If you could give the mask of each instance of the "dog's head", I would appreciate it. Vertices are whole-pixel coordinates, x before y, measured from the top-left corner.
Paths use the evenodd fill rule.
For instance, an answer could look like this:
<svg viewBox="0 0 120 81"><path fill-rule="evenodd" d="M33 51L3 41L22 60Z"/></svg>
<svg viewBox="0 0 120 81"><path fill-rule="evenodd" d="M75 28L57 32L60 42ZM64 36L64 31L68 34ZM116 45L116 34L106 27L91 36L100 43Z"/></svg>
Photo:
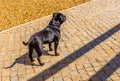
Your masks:
<svg viewBox="0 0 120 81"><path fill-rule="evenodd" d="M66 20L66 16L61 13L53 13L53 20L57 21L61 24Z"/></svg>

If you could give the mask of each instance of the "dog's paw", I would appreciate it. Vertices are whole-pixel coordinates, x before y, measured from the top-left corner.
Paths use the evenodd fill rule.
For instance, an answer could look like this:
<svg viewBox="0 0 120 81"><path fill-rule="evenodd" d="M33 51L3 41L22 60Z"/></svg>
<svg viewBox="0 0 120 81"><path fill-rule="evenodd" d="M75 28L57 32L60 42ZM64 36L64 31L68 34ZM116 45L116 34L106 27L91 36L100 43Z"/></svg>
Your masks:
<svg viewBox="0 0 120 81"><path fill-rule="evenodd" d="M59 53L56 53L55 56L59 56Z"/></svg>
<svg viewBox="0 0 120 81"><path fill-rule="evenodd" d="M49 51L53 51L53 49L49 49Z"/></svg>
<svg viewBox="0 0 120 81"><path fill-rule="evenodd" d="M31 65L35 65L36 64L32 62Z"/></svg>
<svg viewBox="0 0 120 81"><path fill-rule="evenodd" d="M34 62L36 60L32 59L31 62Z"/></svg>
<svg viewBox="0 0 120 81"><path fill-rule="evenodd" d="M43 66L44 64L45 63L41 63L40 66Z"/></svg>
<svg viewBox="0 0 120 81"><path fill-rule="evenodd" d="M35 65L35 60L31 60L31 65Z"/></svg>

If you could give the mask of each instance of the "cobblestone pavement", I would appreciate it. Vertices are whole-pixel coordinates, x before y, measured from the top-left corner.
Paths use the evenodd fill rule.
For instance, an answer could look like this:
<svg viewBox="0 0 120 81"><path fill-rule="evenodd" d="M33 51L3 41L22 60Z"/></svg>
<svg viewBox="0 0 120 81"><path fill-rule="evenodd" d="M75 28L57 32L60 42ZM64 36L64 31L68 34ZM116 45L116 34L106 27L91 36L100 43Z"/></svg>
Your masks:
<svg viewBox="0 0 120 81"><path fill-rule="evenodd" d="M120 30L119 32L120 26L120 0L94 0L94 1L77 6L60 12L64 13L67 17L67 21L62 25L61 32L62 30L61 35L62 34L59 46L59 50L60 56L54 56L54 52L47 51L49 47L45 46L45 50L46 50L41 58L41 60L46 63L45 64L44 66L38 66L38 62L35 58L35 64L37 65L31 65L31 63L28 57L28 51L27 47L23 46L21 42L23 41L27 41L32 34L42 29L47 25L51 17L52 16L49 16L30 22L2 32L0 32L0 81L120 81L120 67L119 69L120 63ZM36 55L35 51L34 53L34 57Z"/></svg>

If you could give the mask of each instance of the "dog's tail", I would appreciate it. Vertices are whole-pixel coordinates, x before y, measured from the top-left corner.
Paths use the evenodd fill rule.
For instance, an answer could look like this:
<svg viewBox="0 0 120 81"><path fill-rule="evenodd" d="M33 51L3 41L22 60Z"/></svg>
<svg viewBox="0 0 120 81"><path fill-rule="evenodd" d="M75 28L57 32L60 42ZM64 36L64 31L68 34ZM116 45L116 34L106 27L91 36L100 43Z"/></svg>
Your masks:
<svg viewBox="0 0 120 81"><path fill-rule="evenodd" d="M27 46L28 44L28 42L24 42L23 40L22 44L23 42L23 45Z"/></svg>
<svg viewBox="0 0 120 81"><path fill-rule="evenodd" d="M23 42L25 41L21 42L24 43L22 44L26 46L30 44L34 39L34 37L31 37L28 42Z"/></svg>

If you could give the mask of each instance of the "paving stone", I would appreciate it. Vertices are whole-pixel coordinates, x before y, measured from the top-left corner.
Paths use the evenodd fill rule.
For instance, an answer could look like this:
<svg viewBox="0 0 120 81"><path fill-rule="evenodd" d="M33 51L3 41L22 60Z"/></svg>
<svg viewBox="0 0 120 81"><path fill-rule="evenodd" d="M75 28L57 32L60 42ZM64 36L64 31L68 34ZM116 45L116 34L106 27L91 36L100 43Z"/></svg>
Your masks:
<svg viewBox="0 0 120 81"><path fill-rule="evenodd" d="M10 75L11 77L16 76L17 76L17 71L11 71Z"/></svg>
<svg viewBox="0 0 120 81"><path fill-rule="evenodd" d="M119 75L115 74L114 74L109 77L113 80L120 80L120 79Z"/></svg>
<svg viewBox="0 0 120 81"><path fill-rule="evenodd" d="M12 77L11 76L11 81L18 81L18 77L16 76Z"/></svg>
<svg viewBox="0 0 120 81"><path fill-rule="evenodd" d="M103 63L105 60L105 59L101 57L97 57L96 60L100 62L102 61Z"/></svg>
<svg viewBox="0 0 120 81"><path fill-rule="evenodd" d="M93 76L95 73L95 71L91 71L87 72L89 76Z"/></svg>
<svg viewBox="0 0 120 81"><path fill-rule="evenodd" d="M70 70L68 68L64 68L62 71L62 76L65 77L70 75Z"/></svg>
<svg viewBox="0 0 120 81"><path fill-rule="evenodd" d="M119 67L116 71L116 73L120 74L120 69Z"/></svg>
<svg viewBox="0 0 120 81"><path fill-rule="evenodd" d="M0 68L3 68L3 62L0 62Z"/></svg>
<svg viewBox="0 0 120 81"><path fill-rule="evenodd" d="M60 77L61 76L61 72L57 72L57 73L52 76L54 77Z"/></svg>
<svg viewBox="0 0 120 81"><path fill-rule="evenodd" d="M84 81L84 80L88 80L89 78L90 77L86 74L82 74L84 75L80 75L81 79Z"/></svg>
<svg viewBox="0 0 120 81"><path fill-rule="evenodd" d="M63 77L64 81L72 81L72 79L70 78L64 79Z"/></svg>
<svg viewBox="0 0 120 81"><path fill-rule="evenodd" d="M2 70L2 76L5 77L9 77L10 75L10 70L9 69L6 69Z"/></svg>
<svg viewBox="0 0 120 81"><path fill-rule="evenodd" d="M100 65L104 66L106 63L106 61L102 62L100 62Z"/></svg>
<svg viewBox="0 0 120 81"><path fill-rule="evenodd" d="M76 68L74 64L71 64L68 66L71 71L77 70L76 69Z"/></svg>
<svg viewBox="0 0 120 81"><path fill-rule="evenodd" d="M92 66L90 63L85 63L82 65L86 68L88 68Z"/></svg>
<svg viewBox="0 0 120 81"><path fill-rule="evenodd" d="M102 68L100 67L94 67L94 69L96 72L100 70Z"/></svg>
<svg viewBox="0 0 120 81"><path fill-rule="evenodd" d="M63 81L62 77L56 77L58 78L54 78L54 81Z"/></svg>
<svg viewBox="0 0 120 81"><path fill-rule="evenodd" d="M71 74L71 76L74 76L78 75L78 72L76 71L72 71Z"/></svg>
<svg viewBox="0 0 120 81"><path fill-rule="evenodd" d="M45 80L46 81L53 81L53 77L51 77Z"/></svg>
<svg viewBox="0 0 120 81"><path fill-rule="evenodd" d="M88 67L90 68L85 68L85 69L87 72L92 71L95 69L92 67Z"/></svg>
<svg viewBox="0 0 120 81"><path fill-rule="evenodd" d="M19 75L18 79L19 77L19 81L26 81L26 76L22 74L23 75Z"/></svg>
<svg viewBox="0 0 120 81"><path fill-rule="evenodd" d="M78 64L80 65L76 65L77 70L80 70L84 68L82 64Z"/></svg>
<svg viewBox="0 0 120 81"><path fill-rule="evenodd" d="M92 62L92 65L95 67L97 67L101 65L97 62Z"/></svg>
<svg viewBox="0 0 120 81"><path fill-rule="evenodd" d="M2 81L11 81L9 77L2 77Z"/></svg>

